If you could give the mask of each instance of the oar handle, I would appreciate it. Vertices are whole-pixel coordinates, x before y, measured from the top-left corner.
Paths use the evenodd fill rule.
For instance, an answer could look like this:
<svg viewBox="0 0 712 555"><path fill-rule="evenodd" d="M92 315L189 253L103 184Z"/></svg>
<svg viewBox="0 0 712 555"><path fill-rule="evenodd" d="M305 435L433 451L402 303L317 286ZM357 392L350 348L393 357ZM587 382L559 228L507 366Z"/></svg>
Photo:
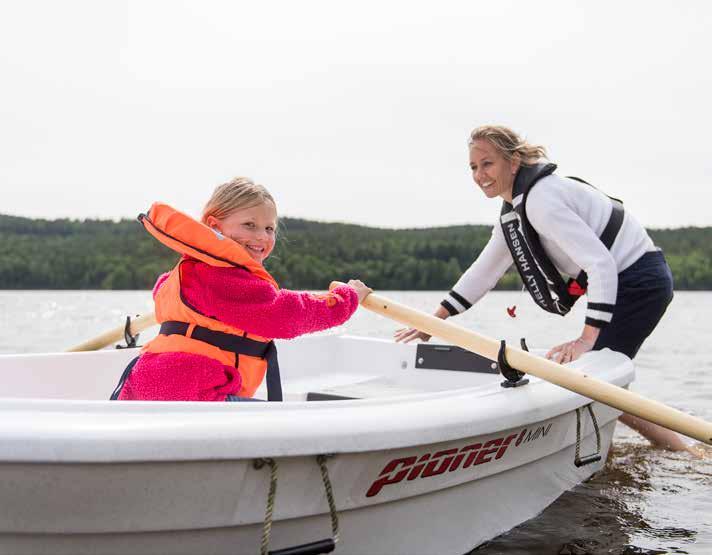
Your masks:
<svg viewBox="0 0 712 555"><path fill-rule="evenodd" d="M506 358L512 367L627 413L634 415L708 444L712 445L712 424L701 419L682 412L656 401L648 399L630 391L522 350L508 346L505 352ZM424 313L393 301L371 292L361 303L363 307L400 323L440 338L460 347L479 354L491 360L496 360L500 342L455 324Z"/></svg>
<svg viewBox="0 0 712 555"><path fill-rule="evenodd" d="M70 352L91 351L101 349L124 338L125 325L112 329L98 336L66 350ZM151 312L152 313L132 319L129 330L131 335L135 335L144 330L156 324L155 314Z"/></svg>

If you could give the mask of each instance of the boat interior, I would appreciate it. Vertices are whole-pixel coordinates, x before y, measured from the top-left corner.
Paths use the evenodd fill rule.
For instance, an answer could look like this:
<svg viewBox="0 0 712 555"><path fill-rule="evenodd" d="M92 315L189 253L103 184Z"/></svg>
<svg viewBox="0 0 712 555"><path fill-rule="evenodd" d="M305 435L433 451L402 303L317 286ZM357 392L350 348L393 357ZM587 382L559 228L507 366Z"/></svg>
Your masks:
<svg viewBox="0 0 712 555"><path fill-rule="evenodd" d="M277 342L285 401L319 401L375 398L423 394L474 387L498 387L503 379L495 363L481 356L453 346L428 343L402 344L387 340L349 336L323 335ZM0 398L41 398L87 400L108 400L125 367L132 358L138 355L138 349L108 349L94 352L6 355L0 356ZM268 398L264 382L254 397L260 399Z"/></svg>

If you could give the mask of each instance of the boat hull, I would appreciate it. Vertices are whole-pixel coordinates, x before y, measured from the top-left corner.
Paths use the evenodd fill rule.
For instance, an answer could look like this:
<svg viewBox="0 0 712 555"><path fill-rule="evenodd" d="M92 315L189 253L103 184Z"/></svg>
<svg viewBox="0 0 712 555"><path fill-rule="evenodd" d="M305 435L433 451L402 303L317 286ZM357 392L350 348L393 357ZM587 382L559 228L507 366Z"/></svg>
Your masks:
<svg viewBox="0 0 712 555"><path fill-rule="evenodd" d="M398 554L464 553L540 513L556 498L600 469L606 456L615 425L615 414L597 405L596 409L601 425L602 461L578 469L574 464L574 413L495 437L489 436L376 453L340 454L327 460L340 522L339 554L383 553ZM27 554L136 554L255 553L259 550L269 483L267 468L255 469L254 460L81 464L0 464L0 499L13 499L0 514L0 553ZM274 549L331 537L330 517L319 469L314 456L279 459L277 494L270 546ZM458 469L451 471L457 452L470 445L484 444L516 435L500 459L494 451L464 467L468 458L463 456ZM435 462L430 471L443 473L407 479L417 464L407 464L414 456L420 460L429 453ZM583 448L590 450L596 445L591 424L584 428ZM404 460L390 472L382 473L393 460ZM433 454L456 450L453 458Z"/></svg>
<svg viewBox="0 0 712 555"><path fill-rule="evenodd" d="M414 347L369 340L325 338L283 349L287 399L285 403L189 403L111 402L100 400L131 354L121 353L0 358L0 371L15 381L16 398L0 398L0 554L207 554L259 552L270 480L269 467L254 464L266 456L277 461L277 486L270 546L271 550L331 538L330 513L317 455L329 455L326 462L340 524L337 554L461 554L538 514L563 493L603 466L619 412L595 402L592 406L600 429L601 460L579 468L573 464L577 439L576 410L581 411L581 456L596 450L595 427L584 407L591 401L537 379L522 387L502 389L498 375L414 369L417 354ZM613 352L594 354L580 368L621 386L633 379L631 361ZM344 361L343 374L290 375L290 369L321 356L321 368L334 368L336 361ZM321 402L304 402L316 382L328 393L359 392L361 399ZM73 399L62 373L56 370L67 361L74 362L74 378L85 388L82 399ZM42 389L44 397L28 398L26 393ZM86 378L96 376L94 391ZM333 360L328 360L326 347L332 350Z"/></svg>

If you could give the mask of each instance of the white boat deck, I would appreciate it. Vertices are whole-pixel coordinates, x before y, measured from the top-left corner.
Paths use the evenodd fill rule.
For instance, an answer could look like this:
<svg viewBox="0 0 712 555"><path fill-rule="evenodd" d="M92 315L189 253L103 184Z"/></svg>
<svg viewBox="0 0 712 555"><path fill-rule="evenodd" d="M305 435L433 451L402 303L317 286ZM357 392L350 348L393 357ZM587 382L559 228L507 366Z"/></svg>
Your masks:
<svg viewBox="0 0 712 555"><path fill-rule="evenodd" d="M304 373L303 369L297 367L303 364L304 344L300 345L300 357L292 357L292 346L288 341L279 344L284 386L285 401L297 401L314 400L315 395L338 398L368 399L431 394L438 392L475 388L485 386L483 393L502 381L502 377L493 370L489 373L470 371L441 370L424 367L416 368L417 345L401 345L389 341L343 336L337 339L341 342L338 361L333 359L326 363L327 370L316 374ZM266 391L263 386L257 393L257 397L266 399ZM368 364L364 364L363 351L366 347L369 353ZM318 348L320 341L315 337L312 344ZM483 366L489 366L491 362L485 362Z"/></svg>

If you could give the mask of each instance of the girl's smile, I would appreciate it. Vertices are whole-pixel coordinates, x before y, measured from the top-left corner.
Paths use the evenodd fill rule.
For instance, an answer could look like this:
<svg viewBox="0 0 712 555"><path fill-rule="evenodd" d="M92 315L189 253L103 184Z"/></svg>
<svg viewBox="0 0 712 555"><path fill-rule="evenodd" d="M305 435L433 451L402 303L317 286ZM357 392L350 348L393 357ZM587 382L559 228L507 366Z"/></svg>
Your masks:
<svg viewBox="0 0 712 555"><path fill-rule="evenodd" d="M276 208L272 202L267 201L251 207L238 210L219 221L215 216L209 216L206 222L208 226L218 231L223 235L235 241L242 246L255 261L262 263L270 255L275 246L277 219Z"/></svg>

